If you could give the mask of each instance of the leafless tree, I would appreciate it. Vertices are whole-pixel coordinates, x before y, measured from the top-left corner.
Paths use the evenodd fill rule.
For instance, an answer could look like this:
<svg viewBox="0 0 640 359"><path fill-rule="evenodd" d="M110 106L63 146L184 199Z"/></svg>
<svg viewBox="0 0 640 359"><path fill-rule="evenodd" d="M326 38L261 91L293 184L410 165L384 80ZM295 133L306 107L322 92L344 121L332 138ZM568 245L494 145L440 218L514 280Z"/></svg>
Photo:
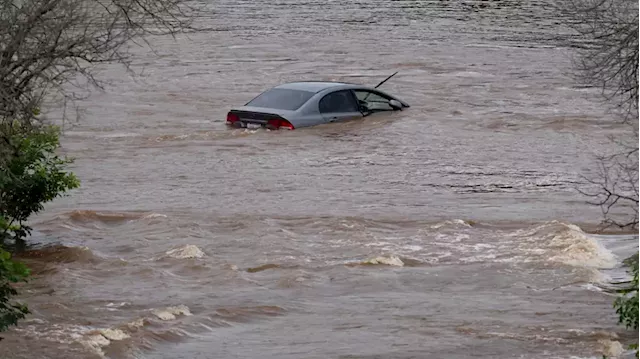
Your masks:
<svg viewBox="0 0 640 359"><path fill-rule="evenodd" d="M86 84L100 86L101 81L93 75L96 63L117 62L129 67L129 46L154 35L174 35L180 32L196 30L191 20L199 9L186 0L0 0L0 118L2 123L19 121L23 124L37 123L35 114L44 97L54 94L69 95L64 90L81 78Z"/></svg>
<svg viewBox="0 0 640 359"><path fill-rule="evenodd" d="M638 104L638 2L633 0L560 0L569 25L577 34L574 44L578 49L574 64L576 78L585 85L601 88L605 101L619 109L622 121L637 122Z"/></svg>
<svg viewBox="0 0 640 359"><path fill-rule="evenodd" d="M624 134L617 138L611 138L617 149L615 153L597 158L598 170L597 177L587 179L593 190L580 191L591 198L591 203L600 206L603 212L605 225L633 229L638 229L638 68L639 64L638 49L639 12L637 0L559 0L559 10L563 12L568 24L576 33L573 45L577 50L574 62L575 78L584 85L600 88L603 98L626 129Z"/></svg>

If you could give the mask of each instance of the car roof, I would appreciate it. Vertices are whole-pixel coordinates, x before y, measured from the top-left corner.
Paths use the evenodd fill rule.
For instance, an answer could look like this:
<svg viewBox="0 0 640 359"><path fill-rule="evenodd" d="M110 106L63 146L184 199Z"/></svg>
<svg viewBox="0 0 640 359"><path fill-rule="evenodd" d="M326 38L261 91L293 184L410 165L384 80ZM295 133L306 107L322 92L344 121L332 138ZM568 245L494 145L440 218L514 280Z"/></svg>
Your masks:
<svg viewBox="0 0 640 359"><path fill-rule="evenodd" d="M299 90L312 92L316 93L326 89L334 87L349 86L357 86L357 85L345 83L337 82L315 81L307 81L303 82L294 82L282 84L275 87L275 88Z"/></svg>

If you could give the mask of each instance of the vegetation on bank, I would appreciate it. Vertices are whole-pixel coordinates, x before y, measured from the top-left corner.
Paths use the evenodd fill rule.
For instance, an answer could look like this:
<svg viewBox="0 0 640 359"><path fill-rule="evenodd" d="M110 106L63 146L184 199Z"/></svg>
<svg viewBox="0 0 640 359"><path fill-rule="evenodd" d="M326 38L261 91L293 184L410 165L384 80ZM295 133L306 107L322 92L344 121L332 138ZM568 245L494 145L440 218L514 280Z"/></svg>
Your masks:
<svg viewBox="0 0 640 359"><path fill-rule="evenodd" d="M44 204L79 186L79 180L66 169L72 160L58 155L60 129L39 117L39 110L47 101L67 104L67 100L73 101L85 87L101 87L101 81L94 76L95 65L103 63L119 63L129 69L129 48L136 39L145 41L149 35L174 35L181 32L198 30L191 24L198 10L189 0L0 0L0 332L18 323L29 311L26 306L13 300L17 293L15 283L26 280L29 275L28 267L12 259L12 252L23 247L25 240L30 234L30 228L25 224L30 216L42 210Z"/></svg>
<svg viewBox="0 0 640 359"><path fill-rule="evenodd" d="M634 0L558 0L560 10L568 21L567 25L575 30L576 36L573 46L577 49L574 63L575 77L582 84L600 89L605 105L610 108L626 131L617 138L610 138L617 152L596 157L597 171L595 176L585 179L590 188L580 191L590 199L591 204L601 207L604 227L614 227L622 229L638 230L638 143L638 123L639 15L638 2ZM623 262L633 276L627 288L618 291L619 295L614 301L613 306L619 318L619 323L629 329L638 330L638 253ZM638 358L638 342L629 345Z"/></svg>
<svg viewBox="0 0 640 359"><path fill-rule="evenodd" d="M0 332L12 325L17 325L18 320L23 319L29 312L25 305L11 301L11 297L17 294L14 283L26 280L29 274L27 267L23 264L12 260L11 254L8 249L22 247L25 239L30 233L31 228L25 224L29 217L43 209L43 205L70 190L79 186L79 182L73 174L65 171L66 166L71 163L70 159L59 157L56 153L59 143L59 129L53 126L46 126L25 128L17 121L0 125L0 136L3 142L0 148L2 152L0 172Z"/></svg>

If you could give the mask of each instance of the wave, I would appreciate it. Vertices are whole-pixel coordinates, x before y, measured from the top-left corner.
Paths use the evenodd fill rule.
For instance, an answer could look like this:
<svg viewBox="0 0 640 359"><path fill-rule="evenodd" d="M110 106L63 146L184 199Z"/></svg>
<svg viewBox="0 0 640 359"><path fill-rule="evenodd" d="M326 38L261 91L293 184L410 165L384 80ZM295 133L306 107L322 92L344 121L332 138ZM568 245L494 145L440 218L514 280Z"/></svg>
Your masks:
<svg viewBox="0 0 640 359"><path fill-rule="evenodd" d="M425 261L407 257L395 255L380 255L382 256L377 256L358 261L350 261L346 262L342 261L334 264L337 265L343 265L348 267L365 266L376 266L383 265L381 266L404 267L411 267L422 266L429 262L428 259L425 263Z"/></svg>
<svg viewBox="0 0 640 359"><path fill-rule="evenodd" d="M94 262L100 259L89 248L84 246L80 247L71 247L63 245L51 245L40 248L27 250L19 253L16 257L20 259L32 259L47 263L67 263L78 262L87 263Z"/></svg>
<svg viewBox="0 0 640 359"><path fill-rule="evenodd" d="M603 268L613 268L618 262L617 257L600 242L598 240L584 232L581 228L573 224L556 221L552 221L529 229L517 231L515 236L522 237L529 237L519 246L523 251L534 256L544 256L548 261L578 267Z"/></svg>
<svg viewBox="0 0 640 359"><path fill-rule="evenodd" d="M554 329L546 327L533 326L529 326L508 332L494 331L485 331L485 328L477 327L471 324L456 326L455 331L459 333L485 339L496 338L511 339L532 342L550 342L564 345L574 343L580 343L596 352L611 358L619 358L625 351L620 343L618 334L613 331L598 330L592 331L587 331L579 329ZM579 359L587 357L573 356L569 358Z"/></svg>
<svg viewBox="0 0 640 359"><path fill-rule="evenodd" d="M531 341L534 342L553 342L559 344L567 344L571 342L570 339L562 336L550 336L551 332L547 333L546 335L542 333L530 334L515 333L511 332L507 333L499 332L488 332L486 333L476 333L476 336L480 338L489 338L493 337L500 338ZM612 340L608 338L601 339L598 339L594 349L599 353L609 358L619 358L625 351L625 350L620 342L616 340Z"/></svg>
<svg viewBox="0 0 640 359"><path fill-rule="evenodd" d="M616 358L621 356L625 351L622 345L619 341L614 341L607 339L600 339L597 343L599 352L603 354L606 358Z"/></svg>
<svg viewBox="0 0 640 359"><path fill-rule="evenodd" d="M84 325L50 323L36 318L25 321L24 325L17 327L15 331L26 337L34 338L64 344L80 344L91 352L100 356L104 356L103 349L116 342L131 340L135 337L139 339L149 335L149 331L145 329L156 318L162 323L174 321L180 317L192 316L190 309L185 305L177 305L168 307L149 310L150 316L143 316L122 325L118 325L102 328Z"/></svg>
<svg viewBox="0 0 640 359"><path fill-rule="evenodd" d="M191 316L192 314L187 306L183 305L173 307L169 307L159 310L153 310L152 312L155 316L164 321L177 319L175 317L182 315L187 316Z"/></svg>
<svg viewBox="0 0 640 359"><path fill-rule="evenodd" d="M202 258L207 255L198 247L194 245L188 244L186 245L166 251L164 258L171 257L169 258L183 259L198 258Z"/></svg>
<svg viewBox="0 0 640 359"><path fill-rule="evenodd" d="M430 226L431 229L451 228L455 228L464 227L469 228L471 227L476 223L472 221L467 221L460 219L451 219L453 220L448 220L440 222L437 223Z"/></svg>
<svg viewBox="0 0 640 359"><path fill-rule="evenodd" d="M284 314L285 310L278 306L255 306L253 307L232 307L220 308L215 311L215 315L227 321L240 322L247 322L256 317L268 316L269 317L280 316Z"/></svg>
<svg viewBox="0 0 640 359"><path fill-rule="evenodd" d="M281 266L277 264L269 263L267 264L262 265L255 267L249 268L248 267L247 272L252 273L254 273L270 269L281 268Z"/></svg>
<svg viewBox="0 0 640 359"><path fill-rule="evenodd" d="M620 247L628 252L637 250L637 237L634 250L634 243L627 243L618 238L605 237L606 239L587 233L577 225L556 221L552 221L517 229L510 224L492 225L477 225L459 220L449 220L430 226L439 229L434 233L431 229L422 228L411 244L417 249L416 245L428 238L429 245L423 245L429 252L420 249L414 253L408 253L409 246L400 247L394 246L381 248L397 254L409 254L429 263L462 263L466 264L481 263L529 263L538 266L566 266L573 267L572 271L586 275L592 283L610 282L612 278L619 279L620 275L617 269L621 264L621 250L613 251L611 247Z"/></svg>
<svg viewBox="0 0 640 359"><path fill-rule="evenodd" d="M584 266L596 268L612 268L617 264L617 260L614 254L595 239L590 237L578 227L574 226L568 226L568 227L552 237L549 243L550 248L556 250L557 254L551 257L550 260L574 266Z"/></svg>
<svg viewBox="0 0 640 359"><path fill-rule="evenodd" d="M87 330L82 333L72 333L71 337L76 341L92 352L102 357L106 356L104 350L116 342L135 339L139 342L147 341L149 337L163 337L152 331L145 330L146 325L150 323L151 318L147 317L143 317L134 320L123 325L102 329ZM150 310L150 313L156 318L164 322L173 321L182 316L193 316L189 308L185 305L180 305L163 308ZM171 333L176 331L176 328L169 329L165 332Z"/></svg>
<svg viewBox="0 0 640 359"><path fill-rule="evenodd" d="M56 215L54 218L46 220L37 224L38 229L45 234L53 234L57 236L60 231L87 232L106 229L116 226L120 226L140 221L144 221L150 225L169 216L164 214L144 211L108 211L86 210L74 210Z"/></svg>
<svg viewBox="0 0 640 359"><path fill-rule="evenodd" d="M118 226L138 221L156 221L159 219L168 218L168 216L160 213L137 211L107 211L85 210L75 210L59 214L52 219L38 223L38 228L45 233L56 232L60 229L80 232L84 232L109 227Z"/></svg>
<svg viewBox="0 0 640 359"><path fill-rule="evenodd" d="M387 256L389 257L381 256L373 258L361 262L361 264L368 265L383 265L403 267L405 265L404 263L399 257L395 256Z"/></svg>
<svg viewBox="0 0 640 359"><path fill-rule="evenodd" d="M109 328L95 331L85 334L83 338L79 340L82 345L89 349L93 352L103 357L106 356L102 349L107 346L116 341L121 341L132 337L129 334L120 329L115 328Z"/></svg>
<svg viewBox="0 0 640 359"><path fill-rule="evenodd" d="M67 218L73 221L81 222L90 221L97 221L105 223L116 223L142 219L157 218L166 218L166 215L157 213L141 212L125 212L105 211L83 210L73 210L62 215L61 218Z"/></svg>

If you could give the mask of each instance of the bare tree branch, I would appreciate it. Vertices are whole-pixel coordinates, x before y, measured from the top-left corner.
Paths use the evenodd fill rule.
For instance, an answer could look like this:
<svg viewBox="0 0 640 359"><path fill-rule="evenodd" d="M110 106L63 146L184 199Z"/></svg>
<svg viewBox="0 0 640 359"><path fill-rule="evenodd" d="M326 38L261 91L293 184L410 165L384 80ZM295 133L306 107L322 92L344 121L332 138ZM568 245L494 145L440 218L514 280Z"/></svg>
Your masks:
<svg viewBox="0 0 640 359"><path fill-rule="evenodd" d="M102 63L119 63L129 70L130 60L127 46L140 39L149 45L146 37L160 35L174 36L179 33L199 30L192 25L193 16L198 9L185 0L0 0L0 122L19 121L32 125L39 123L34 113L46 95L61 94L65 99L71 95L65 90L67 85L74 85L78 76L84 78L90 86L100 87L102 83L94 74L95 65Z"/></svg>
<svg viewBox="0 0 640 359"><path fill-rule="evenodd" d="M638 111L638 29L638 2L633 0L558 0L558 10L564 13L568 26L576 32L577 36L575 40L576 44L579 49L574 61L575 77L578 81L586 85L600 88L604 99L611 105L619 111L622 121L628 123L634 123L637 129Z"/></svg>
<svg viewBox="0 0 640 359"><path fill-rule="evenodd" d="M634 0L559 0L557 9L564 13L567 25L576 31L575 46L579 49L574 61L575 79L585 85L600 88L604 101L616 111L626 131L617 137L609 139L618 149L615 153L597 157L597 175L593 178L584 178L592 189L578 191L591 199L589 203L600 207L604 217L603 224L607 227L638 229L638 81L639 51L638 35L639 27L639 16L638 2Z"/></svg>

